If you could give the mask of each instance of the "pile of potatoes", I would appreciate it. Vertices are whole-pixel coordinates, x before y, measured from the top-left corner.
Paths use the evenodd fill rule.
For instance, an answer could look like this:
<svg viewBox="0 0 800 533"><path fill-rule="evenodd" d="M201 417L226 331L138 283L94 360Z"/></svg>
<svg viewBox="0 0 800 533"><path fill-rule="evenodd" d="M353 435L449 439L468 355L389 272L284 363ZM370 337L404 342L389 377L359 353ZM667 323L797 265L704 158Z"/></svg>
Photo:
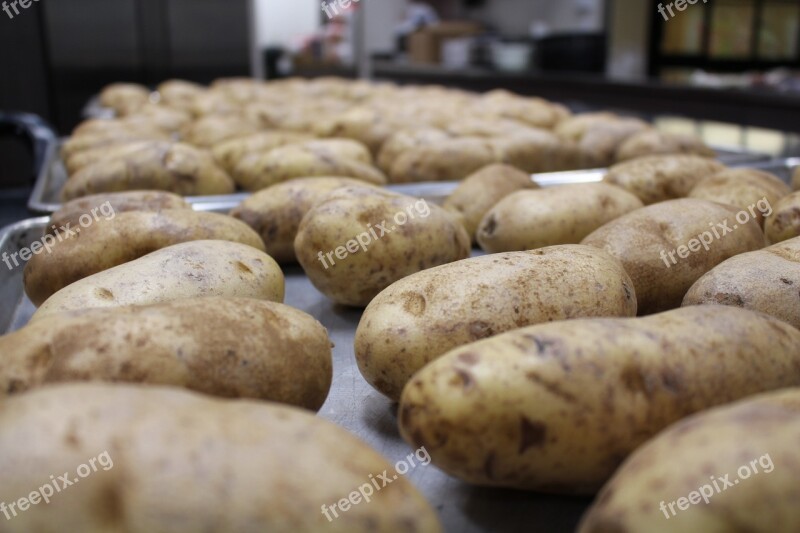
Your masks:
<svg viewBox="0 0 800 533"><path fill-rule="evenodd" d="M373 500L329 523L318 507L347 495L368 476L389 468L383 458L346 431L315 416L330 392L333 369L330 337L315 317L284 304L284 269L299 267L330 305L363 309L353 339L352 361L365 381L397 406L397 432L412 448L424 448L437 468L466 484L566 495L599 495L580 523L579 532L698 531L797 531L800 523L792 481L800 472L789 446L800 402L800 193L770 173L748 168L728 168L696 139L660 133L641 121L606 113L572 115L558 104L499 91L479 95L436 87L406 87L325 78L265 83L239 79L219 80L207 88L180 81L164 82L154 94L140 86L112 85L100 97L118 118L83 123L63 149L71 176L63 194L72 200L53 216L43 239L49 251L34 255L24 269L25 291L38 309L27 326L0 339L0 398L0 469L0 501L11 500L51 473L66 470L106 448L119 464L66 497L5 524L9 531L261 531L441 531L437 513L403 477ZM225 194L237 188L254 192L227 214L195 212L181 194ZM601 182L540 187L531 172L609 166ZM710 475L721 476L753 463L764 472L732 489L695 504ZM461 182L444 202L404 195L382 185L437 180ZM105 216L66 240L59 231L101 206ZM775 520L753 521L750 511Z"/></svg>
<svg viewBox="0 0 800 533"><path fill-rule="evenodd" d="M163 81L153 92L136 84L113 84L102 90L99 103L114 111L114 119L90 119L77 126L61 151L69 178L61 194L65 201L93 194L153 188L186 196L231 194L234 190L255 191L296 178L321 177L352 178L375 184L460 180L490 164L507 164L529 173L599 167L653 153L713 155L712 151L696 138L660 133L645 122L608 113L571 114L564 106L538 98L526 97L500 90L479 94L433 86L408 86L320 77L313 80L293 79L265 82L248 79L220 79L206 87L180 80Z"/></svg>

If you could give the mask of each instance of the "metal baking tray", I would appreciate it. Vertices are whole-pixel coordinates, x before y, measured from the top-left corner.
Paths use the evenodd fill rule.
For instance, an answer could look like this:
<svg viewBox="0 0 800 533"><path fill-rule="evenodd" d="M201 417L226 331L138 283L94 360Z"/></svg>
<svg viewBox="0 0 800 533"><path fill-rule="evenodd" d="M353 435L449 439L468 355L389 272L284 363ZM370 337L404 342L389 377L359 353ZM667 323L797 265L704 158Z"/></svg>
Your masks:
<svg viewBox="0 0 800 533"><path fill-rule="evenodd" d="M60 150L65 138L47 147L45 163L40 170L28 203L28 208L35 213L49 214L58 210L61 206L60 193L68 177L66 169L60 156ZM542 186L549 186L600 181L606 169L587 169L583 170L532 174L533 179ZM397 185L389 185L389 189L412 196L436 196L443 198L449 195L456 187L459 182L429 182ZM201 210L231 209L240 203L250 193L239 193L230 195L197 197L187 197L187 201ZM762 162L769 159L767 155L740 151L728 148L716 148L720 162L733 166Z"/></svg>
<svg viewBox="0 0 800 533"><path fill-rule="evenodd" d="M326 327L333 342L334 376L330 394L318 415L349 430L382 454L394 465L414 450L400 438L397 428L396 406L372 388L362 377L355 363L353 344L355 330L361 315L361 310L336 305L315 289L299 267L283 267L286 279L286 303L312 315ZM466 533L491 531L498 533L549 533L572 532L592 498L553 496L521 491L472 487L430 465L420 465L409 471L406 477L421 490L438 514L447 532ZM17 330L26 324L35 308L23 292L22 266L10 270L0 261L0 297L4 303L0 308L0 335ZM4 252L10 255L40 238L50 218L41 217L23 221L0 230L0 258Z"/></svg>

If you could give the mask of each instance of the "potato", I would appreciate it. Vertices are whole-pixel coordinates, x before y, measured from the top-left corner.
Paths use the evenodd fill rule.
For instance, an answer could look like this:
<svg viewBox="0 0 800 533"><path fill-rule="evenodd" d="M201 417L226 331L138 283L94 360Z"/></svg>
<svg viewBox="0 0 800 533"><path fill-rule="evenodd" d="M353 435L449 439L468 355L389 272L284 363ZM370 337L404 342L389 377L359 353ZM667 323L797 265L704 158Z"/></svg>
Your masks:
<svg viewBox="0 0 800 533"><path fill-rule="evenodd" d="M53 294L70 284L91 275L133 260L165 247L183 242L199 240L223 240L245 244L264 252L264 245L257 233L241 221L220 214L187 210L165 210L160 212L131 211L99 218L91 225L68 229L65 233L43 239L45 248L33 254L25 267L24 274L25 291L33 303L38 306Z"/></svg>
<svg viewBox="0 0 800 533"><path fill-rule="evenodd" d="M765 246L765 239L757 220L745 211L738 212L733 207L697 199L679 199L652 205L639 209L608 223L586 237L581 243L604 249L620 260L631 277L635 286L640 314L648 314L679 307L684 296L694 282L717 265L738 254L758 250Z"/></svg>
<svg viewBox="0 0 800 533"><path fill-rule="evenodd" d="M617 151L622 143L634 135L650 130L652 126L639 119L618 117L608 121L601 121L589 126L578 142L581 154L583 166L592 167L608 167L614 162Z"/></svg>
<svg viewBox="0 0 800 533"><path fill-rule="evenodd" d="M761 250L735 256L722 263L700 278L689 290L683 300L683 306L707 304L715 304L739 307L761 312L776 317L800 329L800 306L798 306L798 292L800 288L800 236Z"/></svg>
<svg viewBox="0 0 800 533"><path fill-rule="evenodd" d="M237 115L218 115L214 114L200 118L184 127L181 131L181 140L186 143L197 147L210 149L214 146L224 141L258 132L258 128Z"/></svg>
<svg viewBox="0 0 800 533"><path fill-rule="evenodd" d="M95 384L74 384L49 387L9 399L0 413L0 470L5 474L0 489L0 501L14 502L42 486L60 488L47 505L41 502L3 524L8 533L59 532L106 533L113 530L130 533L219 531L289 533L319 531L342 533L391 533L401 531L435 533L442 531L435 512L408 480L400 475L381 488L368 492L371 479L396 468L377 452L343 428L295 407L243 400L222 400L172 388ZM87 477L61 491L62 482L48 477L66 472ZM357 503L344 510L335 504L352 495ZM413 456L414 466L425 469L424 462ZM320 509L324 505L331 521Z"/></svg>
<svg viewBox="0 0 800 533"><path fill-rule="evenodd" d="M397 400L404 386L415 372L453 348L523 326L549 321L592 316L636 316L636 298L631 281L619 262L603 252L589 247L572 245L547 248L541 250L500 254L473 258L417 273L394 283L376 297L366 309L357 328L354 345L357 363L362 374L371 385L393 400Z"/></svg>
<svg viewBox="0 0 800 533"><path fill-rule="evenodd" d="M320 137L335 137L352 139L361 143L368 147L372 154L378 154L385 141L399 129L397 122L387 115L381 113L377 110L366 107L356 106L335 115L335 116L314 121L310 124L312 128L311 132Z"/></svg>
<svg viewBox="0 0 800 533"><path fill-rule="evenodd" d="M524 122L533 127L551 128L571 114L565 107L540 98L525 97L503 90L493 90L481 96L476 104L481 111Z"/></svg>
<svg viewBox="0 0 800 533"><path fill-rule="evenodd" d="M576 244L599 227L623 215L642 207L642 203L637 197L623 189L603 183L584 183L543 189L518 191L507 196L490 208L481 221L477 231L477 239L482 249L490 253L528 250L562 244Z"/></svg>
<svg viewBox="0 0 800 533"><path fill-rule="evenodd" d="M509 165L494 164L482 168L465 179L443 203L444 208L463 217L465 228L474 243L476 231L483 216L499 201L514 192L525 189L537 189L538 185L532 181L531 176Z"/></svg>
<svg viewBox="0 0 800 533"><path fill-rule="evenodd" d="M324 403L332 378L331 344L324 327L308 314L280 303L244 298L209 298L179 300L153 305L84 310L76 313L44 316L14 333L0 337L3 359L0 369L0 395L15 394L49 383L76 381L136 382L178 386L218 396L251 398L282 402L316 410Z"/></svg>
<svg viewBox="0 0 800 533"><path fill-rule="evenodd" d="M59 210L52 214L47 232L51 234L69 226L75 227L79 226L81 217L92 216L92 209L108 217L112 213L119 213L131 211L160 211L166 209L192 209L190 205L180 196L165 191L125 191L127 192L109 193L86 196L63 204Z"/></svg>
<svg viewBox="0 0 800 533"><path fill-rule="evenodd" d="M774 175L754 169L743 168L729 169L705 178L698 183L692 190L688 197L712 201L730 205L743 209L759 207L759 211L753 211L760 224L763 228L765 215L762 211L768 207L776 204L781 198L790 194L791 190L788 185ZM767 215L772 212L771 207Z"/></svg>
<svg viewBox="0 0 800 533"><path fill-rule="evenodd" d="M595 112L591 113L583 113L565 117L555 125L554 132L561 138L566 141L571 141L578 142L585 136L586 132L596 125L611 122L618 119L619 117L609 112Z"/></svg>
<svg viewBox="0 0 800 533"><path fill-rule="evenodd" d="M184 195L213 195L230 194L235 191L235 185L227 173L217 166L210 154L186 144L178 143L160 142L146 145L135 151L127 153L123 157L101 160L82 169L68 180L62 191L62 199L66 201L91 194L145 189L162 190Z"/></svg>
<svg viewBox="0 0 800 533"><path fill-rule="evenodd" d="M136 111L134 115L127 115L128 120L140 120L149 122L155 125L163 131L173 134L178 132L192 121L192 117L188 112L158 104L148 103Z"/></svg>
<svg viewBox="0 0 800 533"><path fill-rule="evenodd" d="M278 265L270 256L248 245L225 241L199 240L168 246L137 259L84 278L69 285L49 297L38 309L31 320L35 320L54 313L91 308L145 305L206 296L243 297L279 302L284 302L284 276Z"/></svg>
<svg viewBox="0 0 800 533"><path fill-rule="evenodd" d="M649 156L617 164L611 167L604 178L604 182L625 188L637 196L647 205L688 196L694 187L704 178L723 171L727 168L720 163L708 158L692 155L670 155Z"/></svg>
<svg viewBox="0 0 800 533"><path fill-rule="evenodd" d="M379 185L386 183L386 177L364 157L364 148L353 141L343 143L341 139L327 139L287 145L272 150L264 154L252 154L239 161L233 173L235 181L246 190L257 191L279 183L302 177L321 177L333 176L348 177Z"/></svg>
<svg viewBox="0 0 800 533"><path fill-rule="evenodd" d="M139 108L149 101L150 93L149 89L142 85L131 83L114 83L103 88L100 94L99 99L101 105L111 109L120 114L126 114Z"/></svg>
<svg viewBox="0 0 800 533"><path fill-rule="evenodd" d="M765 214L764 230L767 238L770 243L777 243L800 236L800 191L796 191L784 197L775 203L772 212Z"/></svg>
<svg viewBox="0 0 800 533"><path fill-rule="evenodd" d="M79 151L74 153L64 160L65 167L69 176L73 176L85 168L101 161L112 159L122 159L127 158L130 154L134 154L150 147L158 146L165 142L164 140L128 140L126 139L106 145Z"/></svg>
<svg viewBox="0 0 800 533"><path fill-rule="evenodd" d="M61 154L70 174L97 160L101 159L102 151L114 148L119 145L137 142L152 141L169 142L170 138L168 134L158 129L154 126L148 127L122 125L106 131L96 133L92 132L72 136L61 146Z"/></svg>
<svg viewBox="0 0 800 533"><path fill-rule="evenodd" d="M796 166L794 170L792 177L791 184L794 191L800 190L800 166Z"/></svg>
<svg viewBox="0 0 800 533"><path fill-rule="evenodd" d="M561 153L563 143L553 133L542 130L531 130L527 132L492 139L491 142L497 161L516 167L525 172L545 172L563 170L563 165Z"/></svg>
<svg viewBox="0 0 800 533"><path fill-rule="evenodd" d="M221 167L232 173L241 159L253 153L264 153L284 145L307 141L313 139L309 136L299 133L287 132L267 131L227 140L214 146L212 152L214 157Z"/></svg>
<svg viewBox="0 0 800 533"><path fill-rule="evenodd" d="M693 413L764 391L800 385L800 331L771 317L736 308L699 305L644 318L578 319L527 327L452 350L417 373L403 390L398 417L403 438L416 446L425 446L437 467L472 484L562 493L594 493L613 473L619 463L637 447L669 424Z"/></svg>
<svg viewBox="0 0 800 533"><path fill-rule="evenodd" d="M470 240L462 226L444 209L435 205L429 205L426 201L373 188L347 187L335 191L324 198L306 213L300 224L294 246L297 259L314 286L336 303L352 306L365 306L381 291L396 281L415 272L468 257L470 253Z"/></svg>
<svg viewBox="0 0 800 533"><path fill-rule="evenodd" d="M206 88L194 82L173 79L163 82L157 86L157 91L160 104L187 112L191 112L194 100L200 95L206 93Z"/></svg>
<svg viewBox="0 0 800 533"><path fill-rule="evenodd" d="M267 253L279 263L291 263L296 261L294 242L301 222L306 213L318 202L334 189L350 186L366 186L367 184L354 179L331 177L317 177L313 178L301 178L271 186L248 197L238 206L231 211L230 215L244 222L260 234L265 244Z"/></svg>
<svg viewBox="0 0 800 533"><path fill-rule="evenodd" d="M692 154L712 158L716 157L716 152L705 144L702 140L692 135L664 133L653 129L646 129L629 137L617 148L615 159L619 162L657 154Z"/></svg>
<svg viewBox="0 0 800 533"><path fill-rule="evenodd" d="M391 170L394 163L400 155L409 150L441 141L446 140L451 138L449 134L441 129L425 127L411 129L398 131L386 140L382 146L377 159L379 168L383 171L388 174Z"/></svg>
<svg viewBox="0 0 800 533"><path fill-rule="evenodd" d="M439 181L455 181L463 179L487 165L501 161L491 140L480 138L456 138L418 147L405 151L395 160L390 173L390 182L397 183Z"/></svg>
<svg viewBox="0 0 800 533"><path fill-rule="evenodd" d="M800 389L794 388L763 394L700 413L672 425L641 447L624 463L602 491L579 525L578 533L634 532L665 533L691 532L720 533L743 531L756 533L800 531L800 512L795 504L799 472L794 445L800 438Z"/></svg>

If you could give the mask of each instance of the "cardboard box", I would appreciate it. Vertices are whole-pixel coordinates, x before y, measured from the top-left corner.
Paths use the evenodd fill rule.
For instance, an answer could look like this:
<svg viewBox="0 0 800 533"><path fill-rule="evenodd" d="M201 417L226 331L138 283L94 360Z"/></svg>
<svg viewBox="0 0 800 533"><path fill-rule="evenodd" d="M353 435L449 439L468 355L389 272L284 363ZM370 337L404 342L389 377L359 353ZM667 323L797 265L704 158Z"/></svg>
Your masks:
<svg viewBox="0 0 800 533"><path fill-rule="evenodd" d="M431 64L439 64L441 60L441 49L443 41L447 39L468 37L481 33L482 29L478 23L454 21L442 23L424 28L408 36L408 50L410 61L414 63Z"/></svg>

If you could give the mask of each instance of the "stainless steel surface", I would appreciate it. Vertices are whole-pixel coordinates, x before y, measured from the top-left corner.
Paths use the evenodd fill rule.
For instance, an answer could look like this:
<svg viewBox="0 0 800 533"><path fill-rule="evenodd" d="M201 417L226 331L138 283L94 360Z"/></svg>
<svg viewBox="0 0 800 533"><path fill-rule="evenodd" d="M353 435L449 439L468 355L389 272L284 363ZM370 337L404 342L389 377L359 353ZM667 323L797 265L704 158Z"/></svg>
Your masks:
<svg viewBox="0 0 800 533"><path fill-rule="evenodd" d="M334 376L330 394L318 415L351 431L395 464L414 450L401 439L397 431L396 406L369 386L360 375L354 359L353 342L354 333L361 315L361 310L335 305L312 286L299 267L283 268L286 276L286 303L313 315L327 328L334 344ZM581 515L590 503L588 498L559 497L512 490L475 488L445 474L431 464L419 465L405 476L420 489L439 514L447 532L466 533L491 531L498 533L556 533L573 531ZM22 266L10 270L0 262L0 334L20 329L29 319L35 308L24 294L22 282ZM0 257L4 251L10 255L39 238L48 221L47 216L24 221L0 230ZM378 473L364 472L365 482L369 475Z"/></svg>
<svg viewBox="0 0 800 533"><path fill-rule="evenodd" d="M28 204L30 210L37 213L48 214L57 210L61 207L60 193L68 177L65 167L59 155L63 140L48 151L48 159L37 179ZM580 170L532 174L532 178L543 187L567 184L596 182L601 180L606 169L586 169ZM456 188L459 182L428 182L424 183L399 184L389 185L388 189L411 196L425 197L434 201L442 200ZM187 201L195 206L196 210L229 210L239 204L250 193L238 193L233 195L198 197L187 197ZM769 160L767 155L743 152L725 148L717 148L720 161L731 166L752 165Z"/></svg>

